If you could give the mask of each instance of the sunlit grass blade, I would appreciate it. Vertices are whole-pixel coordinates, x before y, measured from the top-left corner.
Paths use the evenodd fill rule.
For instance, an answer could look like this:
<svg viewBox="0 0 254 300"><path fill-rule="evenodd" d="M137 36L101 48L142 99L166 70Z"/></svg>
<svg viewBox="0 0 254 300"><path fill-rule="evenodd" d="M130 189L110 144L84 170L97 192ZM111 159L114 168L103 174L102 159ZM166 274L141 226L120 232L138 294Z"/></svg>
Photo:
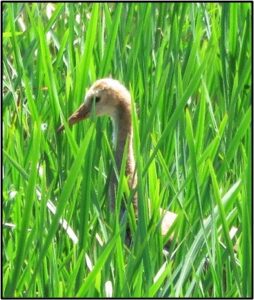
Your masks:
<svg viewBox="0 0 254 300"><path fill-rule="evenodd" d="M43 247L39 256L37 265L35 268L34 276L35 276L45 255L52 240L53 239L58 226L59 221L66 206L68 202L77 178L81 169L82 165L80 162L81 158L83 158L87 148L89 142L92 136L94 128L92 126L83 140L79 149L76 157L69 172L68 177L62 189L58 202L57 209L56 213L54 217L47 236L43 245ZM31 288L31 281L29 286Z"/></svg>
<svg viewBox="0 0 254 300"><path fill-rule="evenodd" d="M117 239L118 235L115 235L108 243L105 247L103 251L97 261L93 269L85 279L85 281L82 285L77 293L76 297L84 297L89 289L91 285L94 281L96 277L103 267L106 261L113 250Z"/></svg>
<svg viewBox="0 0 254 300"><path fill-rule="evenodd" d="M25 249L24 245L26 245L28 238L28 230L29 222L31 217L33 206L33 201L35 196L35 188L37 176L37 166L40 154L40 130L35 122L34 133L34 138L32 144L31 161L31 165L30 176L27 185L25 197L25 204L24 213L22 217L22 221L21 225L19 238L15 260L15 271L13 272L13 276L6 289L5 293L6 297L15 296L15 292L17 283L19 278L23 262L24 262Z"/></svg>
<svg viewBox="0 0 254 300"><path fill-rule="evenodd" d="M105 49L103 60L101 64L100 77L107 76L110 69L110 63L112 59L114 53L114 49L116 45L116 41L118 29L120 21L122 9L122 4L120 3L117 7L115 12L113 13L115 14L113 20L112 18L111 26L109 29L109 33L108 42Z"/></svg>
<svg viewBox="0 0 254 300"><path fill-rule="evenodd" d="M251 163L248 159L246 162L247 165L244 178L245 182L245 187L242 199L242 257L243 270L242 275L242 293L243 297L249 297L250 295L252 279L251 271L251 267L253 263L253 258L251 255L252 248L251 230L251 212L253 208L250 199L252 198L251 195L252 175L251 177L252 172L251 167ZM249 146L248 151L252 151L250 145L251 141L250 134L248 134L248 138L247 143ZM247 160L247 154L249 157L250 153L245 153L246 157L244 158Z"/></svg>
<svg viewBox="0 0 254 300"><path fill-rule="evenodd" d="M99 18L99 5L100 4L96 3L92 6L91 19L91 20L87 29L86 38L86 44L84 52L80 59L80 62L77 69L78 71L78 76L76 79L76 90L74 93L74 97L80 101L83 97L87 81L88 75L88 71L91 64L92 58L92 53L94 45L96 41L96 35Z"/></svg>
<svg viewBox="0 0 254 300"><path fill-rule="evenodd" d="M226 241L227 247L229 251L231 257L233 268L237 281L236 283L237 285L240 292L240 288L239 281L240 277L238 273L233 247L233 245L229 235L229 228L226 220L226 216L219 190L219 188L215 172L211 162L207 162L209 163L209 169L211 176L213 188L213 191L216 202L217 203L221 221L222 223L223 230Z"/></svg>
<svg viewBox="0 0 254 300"><path fill-rule="evenodd" d="M195 259L197 259L198 255L198 250L201 249L205 241L204 240L203 228L201 228L197 233L193 242L185 257L183 267L182 265L180 276L175 286L176 288L176 296L181 294L182 289L185 281L192 267L192 264ZM221 200L225 209L230 205L236 196L239 191L241 184L239 181L234 184L231 187L224 195ZM211 228L213 224L213 220L210 215L204 222L204 228L206 231L207 236L210 234ZM217 205L214 210L214 218L218 218L219 214L219 209ZM200 260L203 257L199 257Z"/></svg>

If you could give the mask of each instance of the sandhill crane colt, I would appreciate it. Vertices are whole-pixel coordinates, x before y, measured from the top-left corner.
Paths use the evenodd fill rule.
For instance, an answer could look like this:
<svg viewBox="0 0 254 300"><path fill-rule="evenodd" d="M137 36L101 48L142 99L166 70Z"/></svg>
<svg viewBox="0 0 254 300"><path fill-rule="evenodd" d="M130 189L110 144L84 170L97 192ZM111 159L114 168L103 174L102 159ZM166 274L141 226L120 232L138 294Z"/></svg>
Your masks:
<svg viewBox="0 0 254 300"><path fill-rule="evenodd" d="M96 81L89 89L85 97L85 101L81 105L68 119L69 124L71 125L89 117L94 113L98 116L106 115L111 117L113 124L113 138L115 154L115 161L119 172L120 169L125 145L128 143L128 149L126 165L126 176L127 176L130 189L134 189L136 185L135 164L133 149L133 134L131 112L131 97L129 91L118 81L111 78L105 78ZM174 213L160 209L160 212L162 216L161 229L162 236L166 235L169 229L175 220L177 215ZM117 184L117 180L114 174L110 179L110 194L111 204L110 206L113 211L114 208L115 191ZM137 211L138 207L136 194L133 198L133 205L137 217ZM63 124L58 128L58 132L62 131L64 128Z"/></svg>

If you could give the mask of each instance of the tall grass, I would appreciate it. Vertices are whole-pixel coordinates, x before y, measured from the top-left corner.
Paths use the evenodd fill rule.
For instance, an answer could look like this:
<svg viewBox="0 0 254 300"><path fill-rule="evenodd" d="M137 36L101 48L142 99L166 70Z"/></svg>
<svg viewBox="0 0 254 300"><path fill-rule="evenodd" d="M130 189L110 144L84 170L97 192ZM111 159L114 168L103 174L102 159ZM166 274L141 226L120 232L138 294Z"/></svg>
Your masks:
<svg viewBox="0 0 254 300"><path fill-rule="evenodd" d="M2 297L9 297L135 297L250 297L252 293L252 246L251 223L252 202L251 147L252 143L251 126L251 52L251 3L66 3L3 3L2 7L3 127L3 233L3 276ZM128 249L124 243L124 224L118 224L117 212L108 214L107 175L110 169L112 154L111 137L112 125L106 117L80 123L62 135L56 135L56 129L83 100L87 87L97 79L106 76L111 76L121 81L130 89L133 101L134 146L138 176L139 219L136 223L131 207L128 212L134 244ZM168 239L161 237L159 207L173 211L179 215L169 234L174 236L167 255L162 251ZM132 197L123 171L119 174L118 204L124 193ZM238 228L235 237L229 235L233 227ZM148 211L148 198L152 209Z"/></svg>

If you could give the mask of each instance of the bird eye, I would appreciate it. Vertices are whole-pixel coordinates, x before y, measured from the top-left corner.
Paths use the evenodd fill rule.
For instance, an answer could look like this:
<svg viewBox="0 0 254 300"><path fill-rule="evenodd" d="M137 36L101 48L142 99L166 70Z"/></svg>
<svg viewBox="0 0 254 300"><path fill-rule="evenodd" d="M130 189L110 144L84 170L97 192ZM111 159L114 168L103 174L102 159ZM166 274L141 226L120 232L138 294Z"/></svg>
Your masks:
<svg viewBox="0 0 254 300"><path fill-rule="evenodd" d="M96 96L98 97L95 97L95 101L97 104L100 100L100 97Z"/></svg>

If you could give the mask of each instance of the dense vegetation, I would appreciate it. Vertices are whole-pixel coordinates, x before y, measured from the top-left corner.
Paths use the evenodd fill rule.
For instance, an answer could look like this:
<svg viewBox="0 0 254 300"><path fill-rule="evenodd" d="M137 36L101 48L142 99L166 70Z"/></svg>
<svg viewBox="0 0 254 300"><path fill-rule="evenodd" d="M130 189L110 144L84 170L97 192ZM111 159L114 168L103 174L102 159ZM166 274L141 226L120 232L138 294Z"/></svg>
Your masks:
<svg viewBox="0 0 254 300"><path fill-rule="evenodd" d="M6 3L2 5L3 79L3 251L3 296L30 297L100 297L112 295L116 297L246 297L252 294L251 197L251 44L251 3L124 3L120 4L54 3ZM133 244L129 250L121 239L120 226L115 213L110 214L106 207L108 199L105 187L110 166L112 145L111 140L112 125L107 117L83 122L61 135L56 135L56 129L62 121L81 104L87 89L96 79L110 75L124 83L131 91L137 113L133 115L140 209L139 222L135 221L130 209L131 229L133 233ZM178 217L169 234L175 235L167 255L162 250L168 239L162 239L160 232L159 206L177 213ZM125 177L121 174L118 192L119 200L123 193L129 193ZM231 228L238 228L233 238L229 233ZM148 198L153 208L148 212Z"/></svg>

